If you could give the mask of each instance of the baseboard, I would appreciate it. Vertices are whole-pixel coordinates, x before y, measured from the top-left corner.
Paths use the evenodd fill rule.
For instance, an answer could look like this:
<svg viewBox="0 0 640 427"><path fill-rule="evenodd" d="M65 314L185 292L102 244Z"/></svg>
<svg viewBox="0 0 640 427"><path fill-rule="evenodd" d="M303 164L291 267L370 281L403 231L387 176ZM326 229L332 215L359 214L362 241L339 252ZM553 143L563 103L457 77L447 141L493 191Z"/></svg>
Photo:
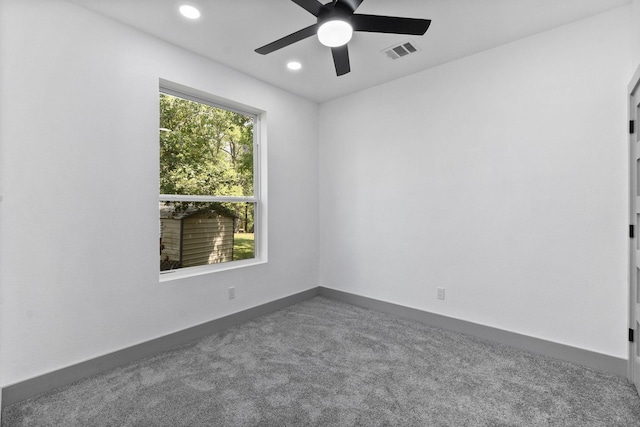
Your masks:
<svg viewBox="0 0 640 427"><path fill-rule="evenodd" d="M105 355L2 388L0 395L0 404L2 408L18 402L129 363L175 348L256 318L301 302L319 295L358 306L376 310L442 328L470 335L614 374L625 377L627 372L627 360L623 359L490 327L362 296L324 287L311 289L180 331Z"/></svg>
<svg viewBox="0 0 640 427"><path fill-rule="evenodd" d="M473 336L566 361L624 377L627 377L627 360L579 348L553 342L462 320L428 312L392 303L324 287L319 287L319 295L354 305L387 313L400 317L415 320L433 326Z"/></svg>
<svg viewBox="0 0 640 427"><path fill-rule="evenodd" d="M205 323L130 347L102 356L17 383L2 388L0 401L3 408L12 404L47 392L55 389L109 370L174 348L222 331L231 327L251 320L263 315L291 306L318 295L319 288L311 289Z"/></svg>

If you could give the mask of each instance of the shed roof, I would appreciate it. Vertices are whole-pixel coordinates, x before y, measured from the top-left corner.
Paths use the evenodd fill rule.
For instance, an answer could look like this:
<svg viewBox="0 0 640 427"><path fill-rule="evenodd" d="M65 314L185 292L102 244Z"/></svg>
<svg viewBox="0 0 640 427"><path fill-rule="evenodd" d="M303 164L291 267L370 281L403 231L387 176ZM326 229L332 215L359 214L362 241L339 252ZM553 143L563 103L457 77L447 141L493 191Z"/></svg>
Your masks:
<svg viewBox="0 0 640 427"><path fill-rule="evenodd" d="M160 218L163 219L182 219L196 214L205 213L209 213L234 218L236 216L231 214L224 209L213 209L209 206L204 207L188 206L186 210L180 210L176 209L176 204L172 202L159 202Z"/></svg>

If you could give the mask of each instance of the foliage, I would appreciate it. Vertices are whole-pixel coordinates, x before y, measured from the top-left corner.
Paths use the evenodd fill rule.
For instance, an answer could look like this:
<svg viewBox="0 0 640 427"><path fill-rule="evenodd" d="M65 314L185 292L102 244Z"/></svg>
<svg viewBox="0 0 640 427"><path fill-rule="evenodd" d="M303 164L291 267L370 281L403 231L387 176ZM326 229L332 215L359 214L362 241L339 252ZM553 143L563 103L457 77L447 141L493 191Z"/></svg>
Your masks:
<svg viewBox="0 0 640 427"><path fill-rule="evenodd" d="M250 233L239 233L234 235L234 250L233 259L236 260L246 259L250 259L255 257L255 249L254 234Z"/></svg>
<svg viewBox="0 0 640 427"><path fill-rule="evenodd" d="M250 196L254 195L253 180L253 117L240 114L226 110L165 94L160 94L160 194L234 196ZM253 229L253 208L249 219L245 203L210 204L209 208L224 213L232 213L243 221L245 229ZM191 204L183 202L175 204L175 210L186 210Z"/></svg>

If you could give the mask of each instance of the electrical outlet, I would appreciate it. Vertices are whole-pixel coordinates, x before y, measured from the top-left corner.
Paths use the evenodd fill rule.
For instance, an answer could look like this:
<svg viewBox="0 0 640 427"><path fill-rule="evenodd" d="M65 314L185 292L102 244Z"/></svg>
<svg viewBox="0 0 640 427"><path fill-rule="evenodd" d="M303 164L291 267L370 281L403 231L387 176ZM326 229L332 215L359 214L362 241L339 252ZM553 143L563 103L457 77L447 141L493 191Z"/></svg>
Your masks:
<svg viewBox="0 0 640 427"><path fill-rule="evenodd" d="M235 287L229 287L228 290L228 299L230 300L235 298Z"/></svg>
<svg viewBox="0 0 640 427"><path fill-rule="evenodd" d="M444 300L445 298L445 288L438 287L437 290L437 298L440 300Z"/></svg>

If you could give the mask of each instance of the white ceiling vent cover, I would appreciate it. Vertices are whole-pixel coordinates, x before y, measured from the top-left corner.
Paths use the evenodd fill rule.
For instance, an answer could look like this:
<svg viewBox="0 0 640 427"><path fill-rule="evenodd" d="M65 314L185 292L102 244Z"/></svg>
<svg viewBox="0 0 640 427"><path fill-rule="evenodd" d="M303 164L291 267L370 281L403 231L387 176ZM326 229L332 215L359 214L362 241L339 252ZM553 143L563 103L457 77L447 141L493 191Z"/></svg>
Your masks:
<svg viewBox="0 0 640 427"><path fill-rule="evenodd" d="M383 51L387 56L394 60L415 53L419 50L416 46L409 42L405 42L391 47L384 50Z"/></svg>

